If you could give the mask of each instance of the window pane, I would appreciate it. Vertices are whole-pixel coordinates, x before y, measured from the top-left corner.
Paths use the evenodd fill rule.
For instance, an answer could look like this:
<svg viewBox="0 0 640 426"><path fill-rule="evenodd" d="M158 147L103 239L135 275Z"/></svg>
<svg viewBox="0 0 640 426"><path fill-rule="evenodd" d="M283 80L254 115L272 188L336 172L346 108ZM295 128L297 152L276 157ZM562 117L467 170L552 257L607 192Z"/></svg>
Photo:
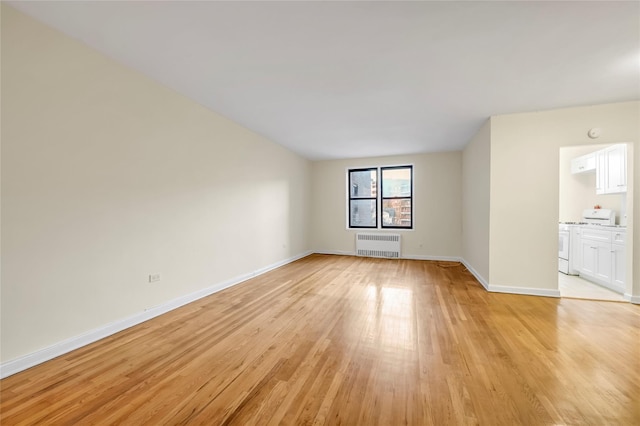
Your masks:
<svg viewBox="0 0 640 426"><path fill-rule="evenodd" d="M374 168L373 170L368 170L350 171L350 198L367 198L376 197L377 193L377 180L376 178L377 172Z"/></svg>
<svg viewBox="0 0 640 426"><path fill-rule="evenodd" d="M412 212L411 203L411 199L391 199L383 200L382 213L382 226L403 227L411 228L412 224L411 217Z"/></svg>
<svg viewBox="0 0 640 426"><path fill-rule="evenodd" d="M350 226L359 227L377 227L376 218L376 200L350 200Z"/></svg>
<svg viewBox="0 0 640 426"><path fill-rule="evenodd" d="M382 187L383 197L411 197L411 168L393 168L389 169L382 169Z"/></svg>

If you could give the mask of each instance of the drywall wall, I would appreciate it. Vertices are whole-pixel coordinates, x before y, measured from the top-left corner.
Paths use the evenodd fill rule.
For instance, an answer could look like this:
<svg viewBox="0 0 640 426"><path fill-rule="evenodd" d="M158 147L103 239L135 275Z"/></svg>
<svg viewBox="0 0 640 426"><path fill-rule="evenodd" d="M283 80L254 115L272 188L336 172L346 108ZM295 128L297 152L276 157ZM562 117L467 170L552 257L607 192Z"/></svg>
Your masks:
<svg viewBox="0 0 640 426"><path fill-rule="evenodd" d="M640 112L640 102L619 103L530 113L495 116L491 121L491 186L490 241L490 285L514 288L557 289L557 226L559 206L559 153L562 146L607 144L625 142L637 145L640 131L638 119ZM627 196L627 214L637 219L639 198ZM631 284L633 280L632 270L637 269L637 262L633 262L633 249L627 248L627 276ZM633 153L628 158L630 193L634 192ZM602 135L596 140L589 139L586 132L593 127L602 128ZM628 233L638 240L638 230L630 220L628 224ZM628 291L638 293L638 285L632 291L630 283Z"/></svg>
<svg viewBox="0 0 640 426"><path fill-rule="evenodd" d="M586 146L573 146L560 148L559 167L559 221L581 221L583 210L599 205L604 209L613 209L616 213L616 222L620 221L620 214L623 209L622 203L627 199L620 194L596 194L596 171L576 174L571 173L571 160L586 154L592 153L608 145L588 145Z"/></svg>
<svg viewBox="0 0 640 426"><path fill-rule="evenodd" d="M444 152L431 154L340 160L319 161L312 163L312 176L311 239L314 252L352 254L355 250L355 230L347 230L347 190L346 173L349 168L412 164L414 168L414 230L401 230L402 236L402 256L417 258L456 258L461 256L461 178L462 152ZM397 230L385 230L384 232L394 232Z"/></svg>
<svg viewBox="0 0 640 426"><path fill-rule="evenodd" d="M628 179L627 210L628 218L631 218L631 226L628 230L627 238L633 241L631 253L627 249L627 265L632 265L626 269L632 273L632 281L627 287L632 302L640 305L640 169L640 143L637 138L635 143L628 145L628 167L629 165L629 158L632 158L634 166L628 168ZM637 132L640 135L640 120L636 114ZM638 111L640 114L640 105L637 105ZM633 193L633 197L629 196Z"/></svg>
<svg viewBox="0 0 640 426"><path fill-rule="evenodd" d="M463 152L462 163L462 209L463 231L462 236L463 258L466 264L483 283L488 286L489 272L490 185L490 164L491 120L487 120L465 148Z"/></svg>
<svg viewBox="0 0 640 426"><path fill-rule="evenodd" d="M100 54L2 4L2 240L1 361L5 362L194 292L300 255L309 249L307 237L311 163ZM148 274L161 274L161 281L149 284Z"/></svg>

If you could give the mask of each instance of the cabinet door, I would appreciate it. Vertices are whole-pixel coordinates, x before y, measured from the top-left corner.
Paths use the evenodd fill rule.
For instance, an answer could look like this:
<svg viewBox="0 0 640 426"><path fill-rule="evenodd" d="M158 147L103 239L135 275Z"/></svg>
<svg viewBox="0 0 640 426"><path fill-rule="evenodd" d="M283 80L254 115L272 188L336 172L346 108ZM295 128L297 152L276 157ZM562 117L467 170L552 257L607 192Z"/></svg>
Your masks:
<svg viewBox="0 0 640 426"><path fill-rule="evenodd" d="M571 173L574 174L592 172L596 169L596 162L595 153L592 153L575 158L571 160Z"/></svg>
<svg viewBox="0 0 640 426"><path fill-rule="evenodd" d="M584 170L584 165L581 157L579 157L571 160L571 173L574 174L580 173Z"/></svg>
<svg viewBox="0 0 640 426"><path fill-rule="evenodd" d="M605 282L609 283L611 280L612 260L611 245L606 243L595 243L596 250L595 261L595 277Z"/></svg>
<svg viewBox="0 0 640 426"><path fill-rule="evenodd" d="M605 154L606 168L607 171L605 181L605 193L618 193L627 191L626 166L626 144L620 144L609 147L604 150Z"/></svg>
<svg viewBox="0 0 640 426"><path fill-rule="evenodd" d="M596 268L597 243L592 241L582 239L581 244L581 264L580 275L588 277L594 277Z"/></svg>
<svg viewBox="0 0 640 426"><path fill-rule="evenodd" d="M574 274L578 274L581 268L582 262L582 230L580 227L576 227L570 231L570 257L571 261L569 273Z"/></svg>
<svg viewBox="0 0 640 426"><path fill-rule="evenodd" d="M624 245L614 244L613 243L611 252L612 256L611 257L611 279L612 285L619 288L620 291L626 291L625 276L625 249Z"/></svg>
<svg viewBox="0 0 640 426"><path fill-rule="evenodd" d="M604 194L606 187L606 177L607 175L605 150L600 150L595 153L596 159L596 194Z"/></svg>

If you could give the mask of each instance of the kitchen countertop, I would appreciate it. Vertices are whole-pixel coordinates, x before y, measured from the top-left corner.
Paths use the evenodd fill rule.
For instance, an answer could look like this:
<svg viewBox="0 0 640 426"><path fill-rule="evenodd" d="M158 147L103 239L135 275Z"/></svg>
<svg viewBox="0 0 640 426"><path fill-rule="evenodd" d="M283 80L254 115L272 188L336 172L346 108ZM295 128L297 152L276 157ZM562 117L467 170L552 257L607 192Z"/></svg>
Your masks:
<svg viewBox="0 0 640 426"><path fill-rule="evenodd" d="M592 229L609 229L614 230L612 229L618 230L625 231L627 227L623 225L604 225L592 224L589 224L585 225L579 225L585 227Z"/></svg>

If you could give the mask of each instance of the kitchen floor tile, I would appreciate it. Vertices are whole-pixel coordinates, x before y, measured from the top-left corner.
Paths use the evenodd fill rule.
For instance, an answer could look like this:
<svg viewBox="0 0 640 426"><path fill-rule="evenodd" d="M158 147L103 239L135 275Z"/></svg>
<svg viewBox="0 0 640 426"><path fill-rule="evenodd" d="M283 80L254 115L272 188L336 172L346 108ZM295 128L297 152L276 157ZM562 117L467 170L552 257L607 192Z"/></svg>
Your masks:
<svg viewBox="0 0 640 426"><path fill-rule="evenodd" d="M572 276L559 273L558 283L561 297L613 301L625 301L622 295L608 289L576 276Z"/></svg>

